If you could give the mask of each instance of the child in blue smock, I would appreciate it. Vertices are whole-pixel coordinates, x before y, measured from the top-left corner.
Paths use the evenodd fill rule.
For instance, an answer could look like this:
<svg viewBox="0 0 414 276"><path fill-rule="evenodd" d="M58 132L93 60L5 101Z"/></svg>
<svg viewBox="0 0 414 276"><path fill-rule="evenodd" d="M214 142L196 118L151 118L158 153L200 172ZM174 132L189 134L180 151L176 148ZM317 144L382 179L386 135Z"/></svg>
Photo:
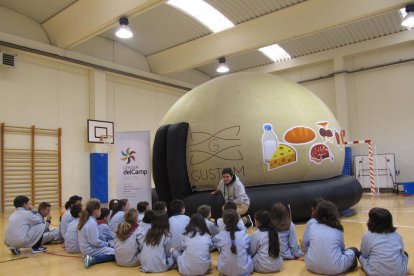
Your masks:
<svg viewBox="0 0 414 276"><path fill-rule="evenodd" d="M118 265L123 266L129 266L127 267L137 266L140 264L139 259L139 255L140 249L139 241L143 239L139 236L142 235L142 232L138 231L138 211L132 208L127 210L125 214L125 221L119 225L118 230L116 234L115 247L115 258Z"/></svg>
<svg viewBox="0 0 414 276"><path fill-rule="evenodd" d="M124 222L124 218L125 210L126 212L129 208L129 203L127 199L119 199L121 200L114 201L114 204L112 212L110 216L110 220L108 224L110 230L114 233L116 233L119 224L123 222Z"/></svg>
<svg viewBox="0 0 414 276"><path fill-rule="evenodd" d="M210 268L211 265L210 248L212 248L212 243L211 236L204 219L199 213L194 213L191 217L190 221L185 229L182 249L185 251L181 254L180 250L173 250L173 258L177 261L178 269L181 275L205 275Z"/></svg>
<svg viewBox="0 0 414 276"><path fill-rule="evenodd" d="M341 274L353 269L357 266L356 256L357 248L352 248L346 249L344 244L343 227L340 222L339 215L336 206L331 202L325 201L318 204L315 213L315 218L318 223L312 224L309 229L309 234L307 239L303 240L304 247L307 251L305 258L305 264L307 269L312 272L319 274L332 275Z"/></svg>
<svg viewBox="0 0 414 276"><path fill-rule="evenodd" d="M71 215L74 219L70 222L67 228L64 238L65 251L69 253L74 254L80 253L80 250L78 238L78 230L79 218L82 212L82 209L80 205L73 205L70 211Z"/></svg>
<svg viewBox="0 0 414 276"><path fill-rule="evenodd" d="M167 213L164 211L155 211L152 217L152 223L151 228L148 232L143 243L140 243L141 251L139 255L139 259L141 264L141 271L146 272L164 272L170 269L174 266L174 262L170 252L171 246L171 235L169 232L169 225Z"/></svg>
<svg viewBox="0 0 414 276"><path fill-rule="evenodd" d="M255 213L255 223L257 230L253 233L251 237L250 248L249 252L252 257L254 268L255 271L261 273L271 273L280 271L283 264L283 259L280 254L279 241L278 233L275 226L271 221L270 215L268 211L260 210Z"/></svg>
<svg viewBox="0 0 414 276"><path fill-rule="evenodd" d="M45 228L42 239L42 245L51 243L55 244L59 244L63 243L63 238L61 237L59 229L55 228L56 229L50 228L51 221L51 217L50 213L51 209L51 204L47 202L41 202L38 207L38 215L42 217L42 219L46 219L45 222Z"/></svg>
<svg viewBox="0 0 414 276"><path fill-rule="evenodd" d="M75 195L74 195L70 197L68 203L69 203L69 207L66 210L66 211L61 218L59 229L61 236L64 237L68 226L70 222L74 219L71 215L70 211L73 206L76 205L81 205L82 203L82 197Z"/></svg>
<svg viewBox="0 0 414 276"><path fill-rule="evenodd" d="M4 243L10 250L13 255L20 255L21 253L20 248L32 247L32 253L37 253L46 252L47 248L41 246L43 233L44 233L45 227L44 219L37 214L33 213L28 197L22 195L16 197L14 200L14 205L16 209L9 218L6 231L4 237Z"/></svg>
<svg viewBox="0 0 414 276"><path fill-rule="evenodd" d="M222 206L223 212L226 210L230 209L235 210L237 211L237 207L236 203L232 202L233 201L229 201ZM223 221L223 218L219 218L217 221L217 226L219 231L221 231L225 229L225 225ZM240 217L237 226L239 230L246 231L246 227L242 219Z"/></svg>
<svg viewBox="0 0 414 276"><path fill-rule="evenodd" d="M295 227L291 220L289 209L282 203L277 203L272 206L271 211L271 215L272 221L275 225L278 232L279 239L280 243L280 253L283 259L291 260L304 256L298 244L296 232Z"/></svg>
<svg viewBox="0 0 414 276"><path fill-rule="evenodd" d="M213 237L214 236L219 232L218 228L215 224L214 221L215 220L211 218L211 206L207 205L202 205L198 207L197 211L204 219L211 236Z"/></svg>
<svg viewBox="0 0 414 276"><path fill-rule="evenodd" d="M314 218L317 205L321 202L325 200L324 199L320 197L317 197L313 202L311 208L311 218L306 224L304 233L302 237L301 245L304 251L305 252L306 252L305 248L303 246L303 240L309 240L309 230L311 225L317 223L316 219Z"/></svg>
<svg viewBox="0 0 414 276"><path fill-rule="evenodd" d="M154 213L152 210L146 210L144 216L142 220L139 224L139 228L145 233L144 238L151 227L152 217Z"/></svg>
<svg viewBox="0 0 414 276"><path fill-rule="evenodd" d="M367 226L369 231L364 234L362 239L359 260L363 269L367 275L375 275L380 276L393 275L398 276L407 275L408 254L404 250L404 246L402 238L393 225L393 221L391 213L387 209L379 208L372 208L369 213L369 218Z"/></svg>
<svg viewBox="0 0 414 276"><path fill-rule="evenodd" d="M100 233L100 238L110 243L112 247L113 243L114 245L115 239L115 235L110 229L108 225L110 213L110 210L107 208L101 208L101 214L97 221Z"/></svg>
<svg viewBox="0 0 414 276"><path fill-rule="evenodd" d="M240 275L248 275L252 273L253 269L253 263L248 251L250 244L250 238L246 232L241 230L237 226L240 218L237 212L232 209L224 210L223 217L223 221L225 225L225 230L220 231L217 235L213 237L213 245L219 250L218 265L218 271L225 275L239 276Z"/></svg>
<svg viewBox="0 0 414 276"><path fill-rule="evenodd" d="M78 229L78 236L79 244L81 252L84 256L84 268L88 268L95 264L113 261L115 260L114 250L107 241L100 239L100 233L99 228L96 220L100 215L100 204L99 200L95 199L90 199L86 205L86 208L82 212L81 216L79 220Z"/></svg>
<svg viewBox="0 0 414 276"><path fill-rule="evenodd" d="M190 219L188 216L184 215L185 211L184 201L178 199L174 199L170 204L171 212L174 214L169 218L169 222L171 237L171 247L176 248L174 249L180 250L183 240L183 234L188 223L189 223Z"/></svg>
<svg viewBox="0 0 414 276"><path fill-rule="evenodd" d="M142 201L137 203L138 219L138 223L140 223L144 217L145 211L150 210L150 207L149 202L145 201Z"/></svg>

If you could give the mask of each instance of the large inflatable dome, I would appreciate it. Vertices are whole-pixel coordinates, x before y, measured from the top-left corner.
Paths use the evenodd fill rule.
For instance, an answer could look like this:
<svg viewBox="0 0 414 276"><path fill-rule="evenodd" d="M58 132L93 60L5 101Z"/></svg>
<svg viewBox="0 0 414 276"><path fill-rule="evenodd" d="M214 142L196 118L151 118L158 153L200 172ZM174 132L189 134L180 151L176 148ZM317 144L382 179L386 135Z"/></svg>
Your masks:
<svg viewBox="0 0 414 276"><path fill-rule="evenodd" d="M247 188L247 193L255 191L282 195L285 188L307 185L310 190L316 184L323 185L321 180L328 179L324 186L319 187L327 191L334 186L330 181L341 174L344 161L343 132L331 111L318 97L299 84L269 74L255 73L235 73L213 79L195 88L177 101L164 117L155 138L153 164L155 185L160 198L168 201L175 198L199 197L201 192L215 189L220 179L222 168L231 167ZM349 178L340 178L344 189L354 186L355 191L346 206L357 202L362 194L357 181ZM304 198L327 195L322 192L314 194L298 193L295 197Z"/></svg>

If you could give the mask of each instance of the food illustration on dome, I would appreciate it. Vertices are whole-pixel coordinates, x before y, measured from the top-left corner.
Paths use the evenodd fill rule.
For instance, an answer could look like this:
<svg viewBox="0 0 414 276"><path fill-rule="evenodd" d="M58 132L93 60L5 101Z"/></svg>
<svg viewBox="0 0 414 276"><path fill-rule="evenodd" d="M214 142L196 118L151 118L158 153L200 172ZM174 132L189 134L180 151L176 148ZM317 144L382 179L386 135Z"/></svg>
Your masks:
<svg viewBox="0 0 414 276"><path fill-rule="evenodd" d="M289 143L292 144L304 144L313 142L315 140L316 136L315 132L310 128L305 126L297 126L289 129L285 132L284 136L284 140Z"/></svg>
<svg viewBox="0 0 414 276"><path fill-rule="evenodd" d="M318 122L317 125L320 126L319 133L320 135L323 139L323 141L333 143L333 134L332 130L328 128L329 123L327 122L329 121L324 121L322 122Z"/></svg>
<svg viewBox="0 0 414 276"><path fill-rule="evenodd" d="M332 153L327 145L323 143L315 143L310 149L309 154L310 160L317 164L321 164L324 160L328 159L332 162L334 161L334 157Z"/></svg>

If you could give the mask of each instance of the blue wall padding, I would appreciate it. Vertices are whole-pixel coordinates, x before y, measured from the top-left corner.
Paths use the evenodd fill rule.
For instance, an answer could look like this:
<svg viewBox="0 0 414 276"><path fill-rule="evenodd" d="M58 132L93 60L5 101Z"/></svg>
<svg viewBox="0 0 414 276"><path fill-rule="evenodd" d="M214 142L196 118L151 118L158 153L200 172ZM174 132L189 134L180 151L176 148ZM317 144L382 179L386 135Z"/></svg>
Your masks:
<svg viewBox="0 0 414 276"><path fill-rule="evenodd" d="M104 153L90 153L90 192L91 198L95 198L99 199L103 203L108 203L108 154Z"/></svg>
<svg viewBox="0 0 414 276"><path fill-rule="evenodd" d="M342 175L346 175L351 176L352 174L352 148L350 147L345 147L345 158L344 165L342 173Z"/></svg>

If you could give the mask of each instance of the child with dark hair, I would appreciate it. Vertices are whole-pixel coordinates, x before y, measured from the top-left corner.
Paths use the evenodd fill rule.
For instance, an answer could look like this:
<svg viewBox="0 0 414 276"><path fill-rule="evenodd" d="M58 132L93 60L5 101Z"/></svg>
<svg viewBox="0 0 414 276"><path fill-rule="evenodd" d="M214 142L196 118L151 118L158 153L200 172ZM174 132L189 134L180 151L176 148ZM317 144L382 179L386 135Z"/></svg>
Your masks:
<svg viewBox="0 0 414 276"><path fill-rule="evenodd" d="M256 272L263 273L271 273L280 271L283 264L283 258L280 256L279 239L277 230L275 226L271 221L270 215L268 211L260 210L255 213L255 223L257 230L252 234L251 239L250 248L249 252L252 257L254 269Z"/></svg>
<svg viewBox="0 0 414 276"><path fill-rule="evenodd" d="M211 260L209 251L212 246L211 236L204 219L199 213L194 213L191 217L189 222L185 229L183 243L184 252L181 255L181 252L177 250L173 249L173 258L177 261L178 269L181 275L205 275L210 268L211 264Z"/></svg>
<svg viewBox="0 0 414 276"><path fill-rule="evenodd" d="M62 237L64 237L68 226L69 224L74 218L71 216L70 211L73 205L81 205L82 203L82 197L81 197L77 195L74 195L70 197L68 201L69 203L69 207L63 215L59 226L60 233Z"/></svg>
<svg viewBox="0 0 414 276"><path fill-rule="evenodd" d="M145 211L146 211L150 209L150 205L149 202L146 201L142 201L137 203L138 218L138 222L139 224L142 220L144 216Z"/></svg>
<svg viewBox="0 0 414 276"><path fill-rule="evenodd" d="M219 231L217 226L215 225L214 221L215 220L211 218L211 206L207 205L202 205L198 207L197 211L204 219L208 229L209 229L210 234L212 237L216 235Z"/></svg>
<svg viewBox="0 0 414 276"><path fill-rule="evenodd" d="M120 224L117 231L116 235L115 248L115 258L118 265L130 267L139 265L139 249L140 245L139 243L140 239L139 235L143 232L138 232L138 211L132 208L125 212L125 221Z"/></svg>
<svg viewBox="0 0 414 276"><path fill-rule="evenodd" d="M155 211L152 217L152 223L151 228L148 232L142 244L140 242L140 246L142 246L141 252L139 258L141 265L141 271L146 272L164 272L170 269L174 266L174 262L170 252L171 248L170 242L171 240L171 235L169 231L168 214L164 211Z"/></svg>
<svg viewBox="0 0 414 276"><path fill-rule="evenodd" d="M167 212L167 206L165 202L163 201L158 201L154 203L153 208L154 212L156 211L160 211Z"/></svg>
<svg viewBox="0 0 414 276"><path fill-rule="evenodd" d="M146 212L145 210L144 216L142 220L139 225L140 228L143 229L144 232L146 236L146 234L149 230L151 227L152 217L154 213L153 210L147 210Z"/></svg>
<svg viewBox="0 0 414 276"><path fill-rule="evenodd" d="M91 199L87 202L85 210L83 210L81 216L79 220L78 229L78 234L79 244L81 252L84 256L84 268L88 268L95 264L113 261L115 260L114 249L110 247L110 244L104 240L100 239L100 234L98 226L96 219L100 217L100 203L98 199Z"/></svg>
<svg viewBox="0 0 414 276"><path fill-rule="evenodd" d="M312 202L311 211L311 218L306 224L305 230L303 235L302 238L302 248L304 248L303 245L303 240L309 240L309 230L311 225L317 223L316 219L314 218L317 205L321 202L325 200L324 199L320 197L318 197Z"/></svg>
<svg viewBox="0 0 414 276"><path fill-rule="evenodd" d="M341 224L337 208L331 201L323 201L316 206L315 217L318 223L312 224L309 230L309 239L303 240L304 246L307 250L307 253L305 257L305 264L307 269L312 272L319 274L333 275L342 274L356 267L357 266L356 255L357 249L353 248L345 249L343 233L343 227Z"/></svg>
<svg viewBox="0 0 414 276"><path fill-rule="evenodd" d="M220 231L213 239L213 245L219 250L218 265L218 270L221 274L228 275L250 275L253 271L253 265L251 257L248 253L250 238L246 232L247 231L242 231L238 228L238 224L240 217L235 209L226 209L223 214L223 220L225 225L225 229Z"/></svg>
<svg viewBox="0 0 414 276"><path fill-rule="evenodd" d="M115 235L110 229L108 225L110 213L110 210L107 208L101 208L101 211L100 216L97 220L98 225L101 239L102 239L108 242L112 245L114 245L115 239Z"/></svg>
<svg viewBox="0 0 414 276"><path fill-rule="evenodd" d="M114 233L116 233L119 224L123 222L124 222L124 218L125 212L130 208L128 199L121 199L115 202L114 203L113 210L110 216L110 220L108 224L110 230Z"/></svg>
<svg viewBox="0 0 414 276"><path fill-rule="evenodd" d="M172 247L180 251L182 246L183 240L183 234L188 223L189 223L190 219L189 217L185 215L185 210L184 201L177 199L173 199L170 204L171 211L173 215L169 219L170 230L171 236L171 247Z"/></svg>
<svg viewBox="0 0 414 276"><path fill-rule="evenodd" d="M364 234L362 239L359 260L364 271L368 275L393 275L398 276L406 275L407 272L408 256L404 250L404 246L402 238L396 230L393 224L393 219L391 214L387 209L381 208L372 208L369 213L369 219L367 225L369 231Z"/></svg>
<svg viewBox="0 0 414 276"><path fill-rule="evenodd" d="M21 253L20 248L32 247L32 253L37 253L46 252L47 248L41 246L42 242L42 238L45 228L45 226L43 218L37 214L33 213L28 197L20 195L14 199L14 205L16 209L9 218L7 228L4 237L4 242L8 247L13 255L20 255Z"/></svg>
<svg viewBox="0 0 414 276"><path fill-rule="evenodd" d="M233 202L229 201L222 206L223 212L230 209L232 210L236 210L237 212L237 205ZM223 218L219 218L217 221L217 225L219 232L225 229L225 225L223 221ZM246 231L246 227L242 219L240 218L238 223L237 225L239 230Z"/></svg>
<svg viewBox="0 0 414 276"><path fill-rule="evenodd" d="M43 220L46 219L45 224L45 228L42 240L42 244L48 244L50 243L55 244L59 244L63 243L63 239L60 233L59 229L50 229L51 220L52 218L50 214L51 208L51 204L47 202L41 202L38 207L38 213L42 218Z"/></svg>
<svg viewBox="0 0 414 276"><path fill-rule="evenodd" d="M303 254L298 244L296 232L295 227L291 220L289 209L284 204L280 203L276 203L272 206L270 214L272 221L276 228L278 232L280 244L280 254L283 259L296 259L303 256Z"/></svg>
<svg viewBox="0 0 414 276"><path fill-rule="evenodd" d="M110 214L112 214L113 210L116 204L117 206L118 202L118 199L112 199L109 201L108 208L110 210Z"/></svg>
<svg viewBox="0 0 414 276"><path fill-rule="evenodd" d="M80 253L79 241L78 238L78 232L77 228L79 223L79 217L80 217L82 213L82 209L81 205L75 205L70 209L71 214L74 219L70 222L67 228L64 238L65 251L69 253L75 254Z"/></svg>

